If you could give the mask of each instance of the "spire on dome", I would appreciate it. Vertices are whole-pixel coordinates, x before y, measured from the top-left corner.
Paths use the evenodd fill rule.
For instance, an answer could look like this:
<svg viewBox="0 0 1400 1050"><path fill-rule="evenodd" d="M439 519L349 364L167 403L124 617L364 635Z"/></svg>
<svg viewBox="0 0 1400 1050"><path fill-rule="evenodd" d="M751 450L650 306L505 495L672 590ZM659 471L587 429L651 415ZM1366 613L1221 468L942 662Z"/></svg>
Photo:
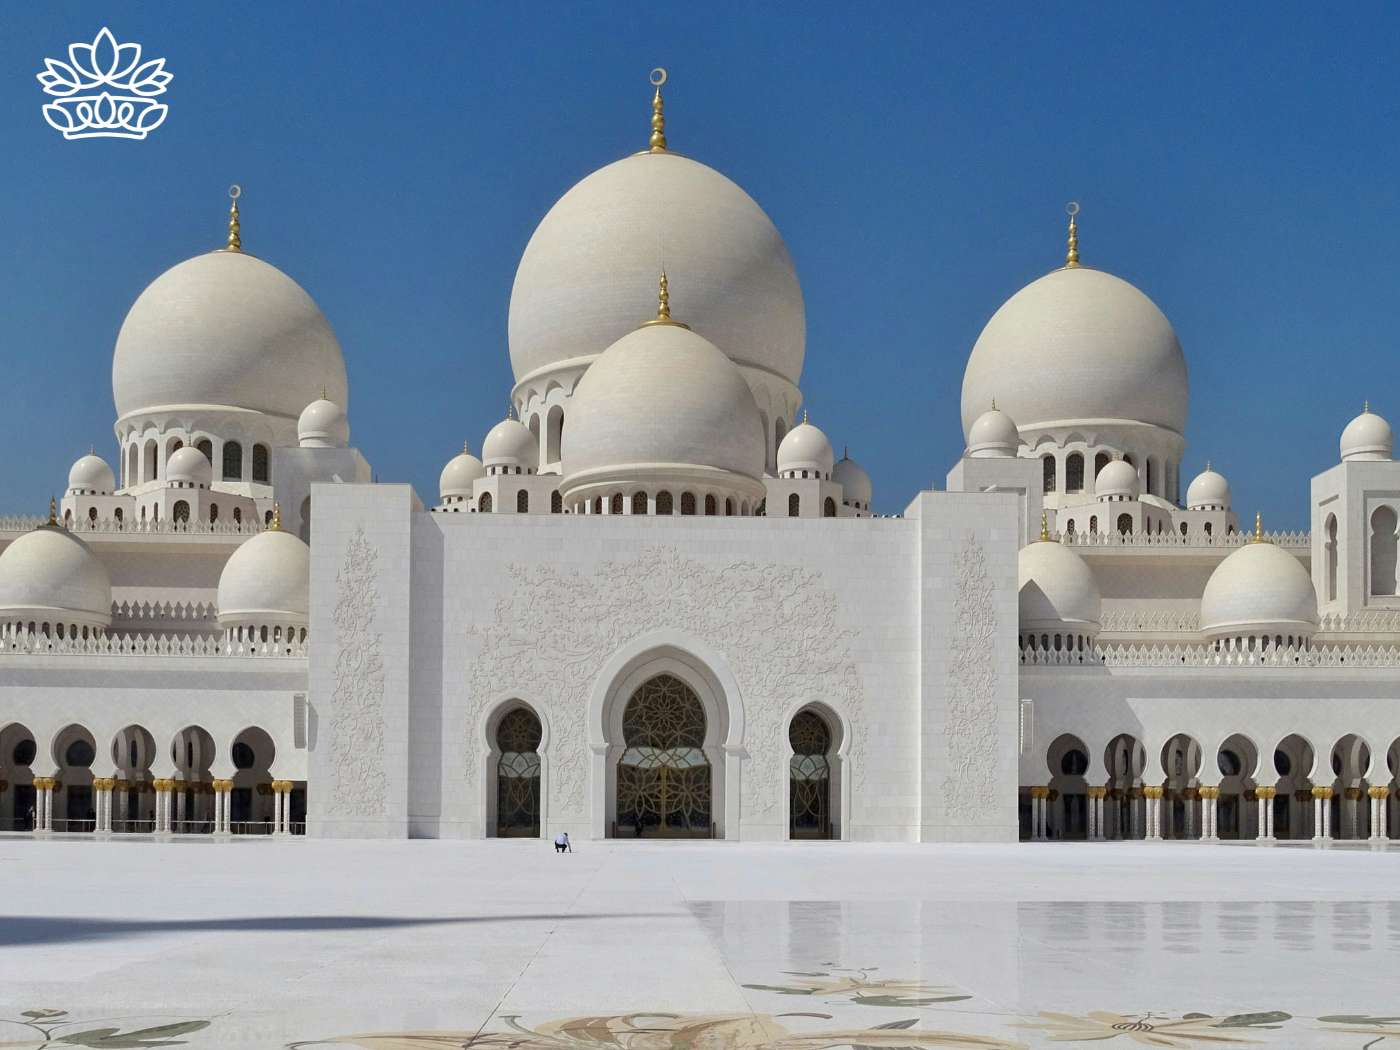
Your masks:
<svg viewBox="0 0 1400 1050"><path fill-rule="evenodd" d="M1039 540L1043 542L1049 542L1051 538L1048 527L1048 517L1046 512L1042 509Z"/></svg>
<svg viewBox="0 0 1400 1050"><path fill-rule="evenodd" d="M803 415L803 423L805 426L809 421L808 412L804 406Z"/></svg>
<svg viewBox="0 0 1400 1050"><path fill-rule="evenodd" d="M272 517L268 526L268 531L281 531L280 503L274 502Z"/></svg>
<svg viewBox="0 0 1400 1050"><path fill-rule="evenodd" d="M667 151L667 142L665 133L664 105L660 87L665 84L668 78L667 70L658 66L650 72L650 82L656 88L652 104L651 132L648 153L663 153Z"/></svg>
<svg viewBox="0 0 1400 1050"><path fill-rule="evenodd" d="M1076 268L1080 266L1077 221L1077 215L1080 209L1078 202L1071 201L1066 206L1066 212L1069 217L1066 261L1065 268Z"/></svg>
<svg viewBox="0 0 1400 1050"><path fill-rule="evenodd" d="M1265 543L1269 542L1265 537L1262 530L1262 514L1256 513L1254 533L1250 539L1249 543Z"/></svg>
<svg viewBox="0 0 1400 1050"><path fill-rule="evenodd" d="M674 326L688 329L689 326L673 319L670 313L668 276L663 268L659 276L657 314L654 319L644 322L642 327L657 326Z"/></svg>
<svg viewBox="0 0 1400 1050"><path fill-rule="evenodd" d="M49 512L47 526L54 527L58 526L57 511L57 504L55 498L51 496L49 507Z"/></svg>
<svg viewBox="0 0 1400 1050"><path fill-rule="evenodd" d="M241 252L240 218L238 200L242 193L240 185L234 184L229 189L230 206L226 250L236 252Z"/></svg>

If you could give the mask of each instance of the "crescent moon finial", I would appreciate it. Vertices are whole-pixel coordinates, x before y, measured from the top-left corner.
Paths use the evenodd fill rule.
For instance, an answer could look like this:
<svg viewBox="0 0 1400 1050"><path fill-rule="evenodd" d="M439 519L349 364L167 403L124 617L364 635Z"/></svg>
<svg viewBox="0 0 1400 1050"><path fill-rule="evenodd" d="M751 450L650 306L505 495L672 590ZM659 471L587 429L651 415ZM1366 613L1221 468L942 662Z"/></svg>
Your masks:
<svg viewBox="0 0 1400 1050"><path fill-rule="evenodd" d="M658 88L666 83L668 76L667 70L662 67L656 67L651 72L649 76L650 83L654 86Z"/></svg>
<svg viewBox="0 0 1400 1050"><path fill-rule="evenodd" d="M656 153L667 152L667 143L665 129L664 106L660 87L668 80L667 70L659 66L651 71L649 78L650 82L655 88L652 104L651 132L648 152Z"/></svg>
<svg viewBox="0 0 1400 1050"><path fill-rule="evenodd" d="M239 208L238 201L242 193L241 185L234 184L229 187L228 194L230 205L228 225L228 235L225 250L235 252L241 251L241 232Z"/></svg>
<svg viewBox="0 0 1400 1050"><path fill-rule="evenodd" d="M1076 268L1080 265L1078 241L1077 216L1080 210L1079 202L1071 201L1065 205L1065 212L1069 217L1067 247L1065 268Z"/></svg>

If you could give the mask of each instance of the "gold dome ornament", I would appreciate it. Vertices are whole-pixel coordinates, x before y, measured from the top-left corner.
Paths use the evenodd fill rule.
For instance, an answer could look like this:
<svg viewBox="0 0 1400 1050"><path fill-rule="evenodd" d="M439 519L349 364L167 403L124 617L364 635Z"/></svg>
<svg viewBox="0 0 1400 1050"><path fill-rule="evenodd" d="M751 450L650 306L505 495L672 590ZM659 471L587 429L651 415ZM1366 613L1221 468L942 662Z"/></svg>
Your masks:
<svg viewBox="0 0 1400 1050"><path fill-rule="evenodd" d="M667 151L667 140L665 134L664 104L660 87L665 84L668 78L667 72L664 68L658 67L651 71L649 79L655 90L652 106L651 129L648 153L663 153Z"/></svg>
<svg viewBox="0 0 1400 1050"><path fill-rule="evenodd" d="M1069 217L1065 268L1078 268L1080 264L1077 222L1077 215L1081 209L1078 202L1070 201L1065 208L1066 213Z"/></svg>
<svg viewBox="0 0 1400 1050"><path fill-rule="evenodd" d="M644 322L640 327L663 326L672 326L689 329L688 325L673 319L670 314L668 277L664 269L660 273L658 288L658 299L657 314L655 318Z"/></svg>
<svg viewBox="0 0 1400 1050"><path fill-rule="evenodd" d="M1043 509L1041 515L1039 540L1042 542L1048 542L1052 540L1048 527L1048 515Z"/></svg>
<svg viewBox="0 0 1400 1050"><path fill-rule="evenodd" d="M229 187L228 194L230 201L227 242L225 250L235 252L241 252L240 214L238 200L242 192L240 185L234 184Z"/></svg>
<svg viewBox="0 0 1400 1050"><path fill-rule="evenodd" d="M281 531L280 502L274 502L272 517L268 526L268 531Z"/></svg>
<svg viewBox="0 0 1400 1050"><path fill-rule="evenodd" d="M1256 512L1255 526L1253 534L1248 542L1253 543L1267 543L1271 542L1264 536L1262 529L1262 515Z"/></svg>

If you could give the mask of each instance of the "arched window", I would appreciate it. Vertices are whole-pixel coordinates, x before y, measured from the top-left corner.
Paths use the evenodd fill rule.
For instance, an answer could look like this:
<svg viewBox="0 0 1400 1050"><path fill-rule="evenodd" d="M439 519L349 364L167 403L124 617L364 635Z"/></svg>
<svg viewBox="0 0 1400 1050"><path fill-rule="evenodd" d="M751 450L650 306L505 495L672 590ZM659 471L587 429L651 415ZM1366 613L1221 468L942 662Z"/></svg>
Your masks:
<svg viewBox="0 0 1400 1050"><path fill-rule="evenodd" d="M252 481L266 483L270 481L270 455L267 446L260 444L254 444L252 454Z"/></svg>
<svg viewBox="0 0 1400 1050"><path fill-rule="evenodd" d="M592 514L601 515L603 511L603 501L601 496L599 497L595 497L592 503L591 508Z"/></svg>
<svg viewBox="0 0 1400 1050"><path fill-rule="evenodd" d="M827 497L824 502L823 509L823 517L832 518L836 517L836 505L833 497Z"/></svg>
<svg viewBox="0 0 1400 1050"><path fill-rule="evenodd" d="M145 458L144 481L150 481L158 479L158 449L154 439L146 442L144 454Z"/></svg>
<svg viewBox="0 0 1400 1050"><path fill-rule="evenodd" d="M181 500L175 502L172 511L172 517L174 521L182 523L188 522L190 511L189 505L187 501Z"/></svg>
<svg viewBox="0 0 1400 1050"><path fill-rule="evenodd" d="M681 498L681 515L694 515L696 511L696 502L694 494L689 492L683 492Z"/></svg>
<svg viewBox="0 0 1400 1050"><path fill-rule="evenodd" d="M793 753L790 760L789 827L790 838L830 838L833 832L830 802L831 771L828 756L831 750L832 735L825 721L814 711L809 709L798 713L789 725L789 742Z"/></svg>
<svg viewBox="0 0 1400 1050"><path fill-rule="evenodd" d="M128 449L125 485L128 487L135 485L138 480L138 462L139 452L135 444L131 444Z"/></svg>
<svg viewBox="0 0 1400 1050"><path fill-rule="evenodd" d="M732 498L726 498L725 503L725 516L733 516L733 502Z"/></svg>
<svg viewBox="0 0 1400 1050"><path fill-rule="evenodd" d="M1057 466L1053 455L1045 455L1043 459L1043 491L1047 493L1056 492L1057 478Z"/></svg>
<svg viewBox="0 0 1400 1050"><path fill-rule="evenodd" d="M1075 534L1075 521L1071 518L1067 523L1065 532L1067 536L1072 538Z"/></svg>
<svg viewBox="0 0 1400 1050"><path fill-rule="evenodd" d="M235 524L241 524L242 518L241 508L236 507L233 512L233 520Z"/></svg>
<svg viewBox="0 0 1400 1050"><path fill-rule="evenodd" d="M120 525L123 519L123 509L119 507L113 511L115 521Z"/></svg>
<svg viewBox="0 0 1400 1050"><path fill-rule="evenodd" d="M1181 536L1184 538L1187 536L1188 530L1188 525L1185 521L1181 522L1179 527Z"/></svg>
<svg viewBox="0 0 1400 1050"><path fill-rule="evenodd" d="M1148 458L1146 462L1146 491L1150 494L1158 494L1155 487L1156 475L1155 462L1152 458Z"/></svg>
<svg viewBox="0 0 1400 1050"><path fill-rule="evenodd" d="M243 457L241 443L231 441L224 444L223 451L222 475L224 480L241 480L242 474Z"/></svg>
<svg viewBox="0 0 1400 1050"><path fill-rule="evenodd" d="M70 528L72 523L72 513L71 509L66 509L63 515L63 519L65 528Z"/></svg>
<svg viewBox="0 0 1400 1050"><path fill-rule="evenodd" d="M708 516L714 516L717 512L717 504L716 497L712 494L706 494L704 501L704 513Z"/></svg>
<svg viewBox="0 0 1400 1050"><path fill-rule="evenodd" d="M1084 476L1084 457L1080 452L1070 453L1066 460L1066 468L1065 491L1071 493L1081 492L1083 488Z"/></svg>
<svg viewBox="0 0 1400 1050"><path fill-rule="evenodd" d="M96 506L90 506L88 513L88 518L90 522L94 523L97 521L98 513Z"/></svg>
<svg viewBox="0 0 1400 1050"><path fill-rule="evenodd" d="M1396 594L1397 543L1397 514L1390 506L1380 506L1371 516L1371 594L1377 596L1390 596Z"/></svg>
<svg viewBox="0 0 1400 1050"><path fill-rule="evenodd" d="M1098 523L1097 516L1091 516L1089 522L1089 530L1090 534L1097 534L1098 530Z"/></svg>
<svg viewBox="0 0 1400 1050"><path fill-rule="evenodd" d="M213 445L211 439L205 438L198 441L195 446L205 457L209 461L212 467L213 453Z"/></svg>
<svg viewBox="0 0 1400 1050"><path fill-rule="evenodd" d="M615 493L610 500L610 513L614 515L622 515L624 512L624 496L620 493Z"/></svg>
<svg viewBox="0 0 1400 1050"><path fill-rule="evenodd" d="M1338 545L1337 535L1338 529L1335 515L1329 515L1326 525L1326 549L1327 581L1326 600L1335 601L1337 597Z"/></svg>
<svg viewBox="0 0 1400 1050"><path fill-rule="evenodd" d="M563 512L562 496L558 489L551 493L550 510L551 514L559 514Z"/></svg>
<svg viewBox="0 0 1400 1050"><path fill-rule="evenodd" d="M517 491L516 498L516 512L520 514L525 514L529 512L529 494L527 490L522 489Z"/></svg>
<svg viewBox="0 0 1400 1050"><path fill-rule="evenodd" d="M799 516L800 508L800 499L798 493L791 493L788 499L788 516L793 517Z"/></svg>
<svg viewBox="0 0 1400 1050"><path fill-rule="evenodd" d="M564 418L562 407L555 405L548 411L547 422L546 449L547 457L546 462L550 464L557 463L561 460L562 435Z"/></svg>
<svg viewBox="0 0 1400 1050"><path fill-rule="evenodd" d="M1213 527L1211 522L1205 522L1203 526L1203 530L1207 537L1211 536L1213 532Z"/></svg>
<svg viewBox="0 0 1400 1050"><path fill-rule="evenodd" d="M1101 452L1095 455L1094 466L1094 477L1096 478L1105 466L1111 461L1111 456L1107 453Z"/></svg>
<svg viewBox="0 0 1400 1050"><path fill-rule="evenodd" d="M209 520L212 525L218 521L219 513L219 508L217 504L211 503L209 509Z"/></svg>
<svg viewBox="0 0 1400 1050"><path fill-rule="evenodd" d="M672 495L667 491L662 491L657 494L656 499L656 515L671 515L673 511L673 502Z"/></svg>
<svg viewBox="0 0 1400 1050"><path fill-rule="evenodd" d="M641 490L633 494L631 498L632 510L632 515L646 515L648 508L648 501L647 494Z"/></svg>
<svg viewBox="0 0 1400 1050"><path fill-rule="evenodd" d="M1131 514L1125 513L1119 515L1117 521L1117 531L1122 535L1130 535L1133 531L1133 520Z"/></svg>
<svg viewBox="0 0 1400 1050"><path fill-rule="evenodd" d="M482 494L478 501L478 510L482 513L488 513L492 512L492 495L488 492Z"/></svg>
<svg viewBox="0 0 1400 1050"><path fill-rule="evenodd" d="M272 521L273 511L271 510L264 511L264 527L270 526Z"/></svg>
<svg viewBox="0 0 1400 1050"><path fill-rule="evenodd" d="M524 708L517 708L503 717L496 731L496 746L498 751L496 805L496 834L500 837L537 837L540 832L540 758L538 752L542 736L541 724L534 713Z"/></svg>

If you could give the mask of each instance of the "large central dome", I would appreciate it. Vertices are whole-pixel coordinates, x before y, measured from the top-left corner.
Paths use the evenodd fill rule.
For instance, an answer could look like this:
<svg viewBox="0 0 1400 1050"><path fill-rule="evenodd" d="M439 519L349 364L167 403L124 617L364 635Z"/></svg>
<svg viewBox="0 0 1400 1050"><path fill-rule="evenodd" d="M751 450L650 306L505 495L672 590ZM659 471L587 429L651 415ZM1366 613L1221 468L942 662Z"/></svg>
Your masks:
<svg viewBox="0 0 1400 1050"><path fill-rule="evenodd" d="M242 252L220 250L196 256L171 268L150 284L133 304L118 335L113 364L113 393L119 419L133 413L169 406L217 406L261 412L296 419L306 405L322 394L343 408L348 406L347 378L342 354L331 328L314 301L295 281L268 263Z"/></svg>
<svg viewBox="0 0 1400 1050"><path fill-rule="evenodd" d="M1170 323L1158 307L1132 284L1105 272L1085 267L1067 267L1049 273L1017 292L992 316L975 345L965 371L961 405L964 434L993 403L1015 420L1022 433L1053 425L1124 420L1158 426L1182 435L1187 418L1188 384L1184 354Z"/></svg>
<svg viewBox="0 0 1400 1050"><path fill-rule="evenodd" d="M663 266L685 297L677 303L692 328L738 363L773 372L796 385L801 373L805 344L805 319L802 295L792 261L776 228L758 205L735 183L709 167L671 152L632 155L594 172L569 190L546 215L528 243L516 274L509 311L510 356L516 380L569 360L593 358L633 329L647 316L657 273Z"/></svg>

